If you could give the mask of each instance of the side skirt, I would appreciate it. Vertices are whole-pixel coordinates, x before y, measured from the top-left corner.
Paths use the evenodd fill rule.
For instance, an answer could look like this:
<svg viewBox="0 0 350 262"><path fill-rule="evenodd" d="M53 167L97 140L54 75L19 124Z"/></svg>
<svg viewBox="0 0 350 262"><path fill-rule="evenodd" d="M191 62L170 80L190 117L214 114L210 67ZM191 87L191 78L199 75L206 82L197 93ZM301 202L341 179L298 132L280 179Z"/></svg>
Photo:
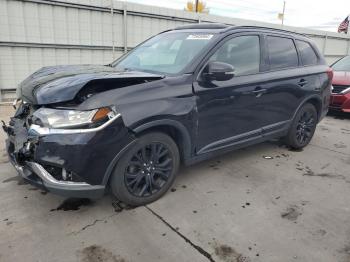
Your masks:
<svg viewBox="0 0 350 262"><path fill-rule="evenodd" d="M261 132L256 136L246 138L238 141L235 139L236 141L232 143L224 145L221 147L215 148L209 151L199 153L190 159L185 159L185 165L192 165L199 162L210 159L217 156L236 150L260 143L274 139L282 137L287 135L291 121L286 121L283 123L283 127L276 130L271 126L262 128Z"/></svg>

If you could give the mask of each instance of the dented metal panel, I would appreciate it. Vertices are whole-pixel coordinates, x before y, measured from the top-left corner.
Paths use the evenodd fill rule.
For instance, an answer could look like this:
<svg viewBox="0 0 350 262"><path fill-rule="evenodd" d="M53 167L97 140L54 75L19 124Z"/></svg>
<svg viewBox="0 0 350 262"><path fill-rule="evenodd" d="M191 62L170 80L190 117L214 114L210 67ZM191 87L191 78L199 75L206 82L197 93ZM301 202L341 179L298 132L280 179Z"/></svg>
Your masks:
<svg viewBox="0 0 350 262"><path fill-rule="evenodd" d="M65 66L44 67L28 77L20 84L16 96L21 97L31 103L40 105L45 104L49 104L63 102L73 100L76 96L90 82L95 81L91 89L98 89L91 92L99 92L106 91L106 88L100 86L96 81L106 81L110 79L108 89L117 89L127 85L131 85L162 78L162 76L142 72L120 72L113 68L108 66L86 65L69 65ZM86 93L86 95L92 95L92 93ZM122 84L126 82L128 84Z"/></svg>

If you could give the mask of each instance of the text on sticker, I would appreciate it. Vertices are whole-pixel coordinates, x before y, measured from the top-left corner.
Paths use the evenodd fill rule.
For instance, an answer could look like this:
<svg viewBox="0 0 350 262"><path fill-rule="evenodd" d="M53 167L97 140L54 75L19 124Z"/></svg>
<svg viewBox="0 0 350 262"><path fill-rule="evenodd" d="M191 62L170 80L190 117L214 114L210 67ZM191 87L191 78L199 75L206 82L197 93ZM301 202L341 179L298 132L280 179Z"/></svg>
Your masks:
<svg viewBox="0 0 350 262"><path fill-rule="evenodd" d="M208 40L212 38L214 36L211 34L192 34L188 36L187 39L190 40Z"/></svg>

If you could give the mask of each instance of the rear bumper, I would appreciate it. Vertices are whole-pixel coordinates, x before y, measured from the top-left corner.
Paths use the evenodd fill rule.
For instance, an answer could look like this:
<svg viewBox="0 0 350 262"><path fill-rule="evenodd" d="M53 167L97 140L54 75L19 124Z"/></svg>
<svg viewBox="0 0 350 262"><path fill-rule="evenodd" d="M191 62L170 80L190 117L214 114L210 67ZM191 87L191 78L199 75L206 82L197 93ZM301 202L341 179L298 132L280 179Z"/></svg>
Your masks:
<svg viewBox="0 0 350 262"><path fill-rule="evenodd" d="M330 110L348 112L346 113L350 113L350 93L346 93L348 94L332 94L331 96L330 103L330 107L329 105Z"/></svg>
<svg viewBox="0 0 350 262"><path fill-rule="evenodd" d="M105 191L105 186L101 185L91 185L85 182L58 181L48 172L47 172L43 166L35 162L29 161L25 161L22 165L18 164L13 154L9 153L9 140L6 140L7 151L10 161L17 171L19 176L20 176L28 182L33 185L47 191L60 195L67 197L86 198L99 198L103 196Z"/></svg>

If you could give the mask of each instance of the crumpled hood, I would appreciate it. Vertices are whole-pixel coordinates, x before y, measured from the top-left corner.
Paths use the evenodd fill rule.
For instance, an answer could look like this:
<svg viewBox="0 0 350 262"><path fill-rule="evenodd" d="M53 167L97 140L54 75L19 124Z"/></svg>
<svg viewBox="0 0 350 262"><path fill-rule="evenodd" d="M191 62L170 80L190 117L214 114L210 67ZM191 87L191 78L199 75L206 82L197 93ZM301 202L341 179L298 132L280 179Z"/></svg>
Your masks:
<svg viewBox="0 0 350 262"><path fill-rule="evenodd" d="M34 104L42 105L43 104L49 104L63 102L72 100L84 86L92 80L123 79L139 79L152 80L161 79L163 76L143 72L129 71L119 71L116 69L108 66L96 65L67 65L65 66L59 66L43 67L25 79L17 88L17 97ZM115 88L118 88L117 84Z"/></svg>

